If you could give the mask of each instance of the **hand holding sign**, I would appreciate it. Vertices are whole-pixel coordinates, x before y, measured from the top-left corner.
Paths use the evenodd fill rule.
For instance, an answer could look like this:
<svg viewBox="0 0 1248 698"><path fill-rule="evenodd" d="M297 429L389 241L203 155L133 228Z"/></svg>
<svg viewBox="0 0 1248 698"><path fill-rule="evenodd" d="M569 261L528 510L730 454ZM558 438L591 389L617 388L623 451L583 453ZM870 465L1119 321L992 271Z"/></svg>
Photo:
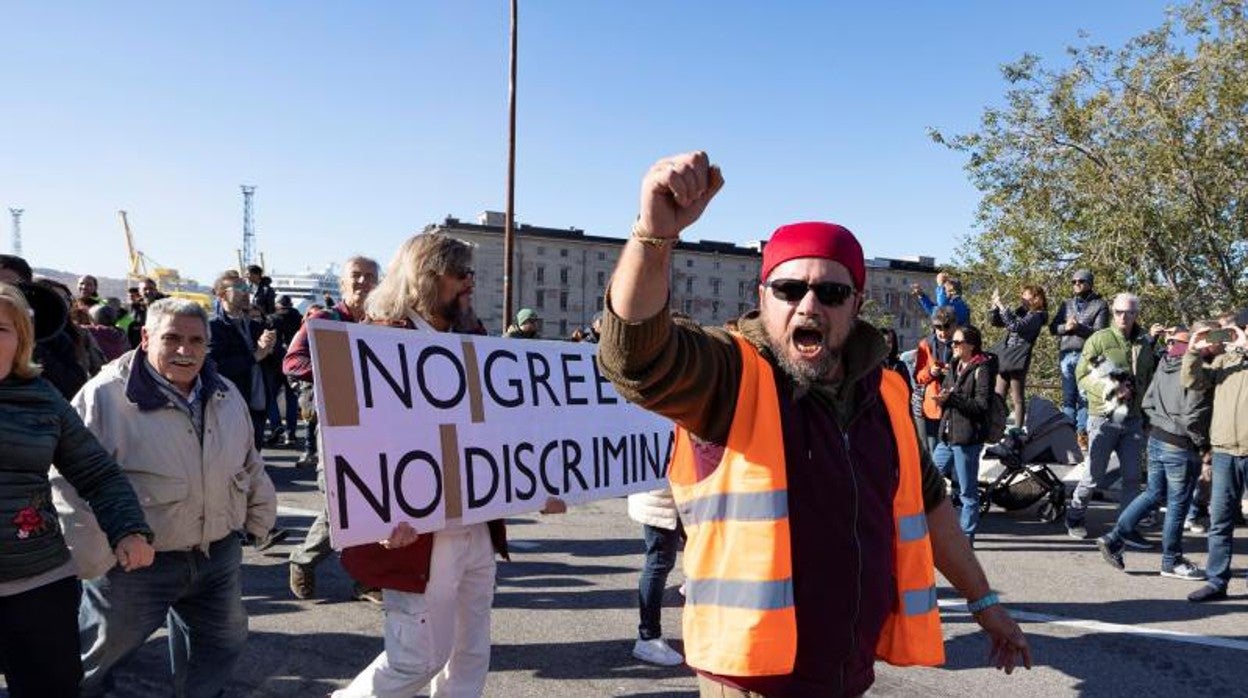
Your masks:
<svg viewBox="0 0 1248 698"><path fill-rule="evenodd" d="M567 512L567 505L562 499L555 497L549 497L546 501L545 506L538 512L542 514L562 514Z"/></svg>
<svg viewBox="0 0 1248 698"><path fill-rule="evenodd" d="M418 540L420 534L406 522L400 522L393 530L387 539L380 541L380 544L387 549L395 549L405 547L414 543Z"/></svg>

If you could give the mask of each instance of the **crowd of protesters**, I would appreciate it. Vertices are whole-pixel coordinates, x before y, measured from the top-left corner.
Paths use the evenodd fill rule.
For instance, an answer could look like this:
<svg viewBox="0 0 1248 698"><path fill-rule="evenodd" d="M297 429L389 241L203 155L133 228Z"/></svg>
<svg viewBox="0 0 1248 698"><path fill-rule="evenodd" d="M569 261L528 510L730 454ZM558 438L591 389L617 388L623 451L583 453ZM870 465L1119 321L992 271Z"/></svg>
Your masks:
<svg viewBox="0 0 1248 698"><path fill-rule="evenodd" d="M168 626L174 692L189 695L219 694L246 642L247 622L241 599L241 545L269 548L286 534L275 530L276 496L259 453L266 447L304 449L295 465L315 469L322 496L326 478L317 445L312 366L305 318L378 323L419 331L485 333L471 306L471 247L442 235L423 234L406 241L383 278L376 260L357 256L344 261L337 303L329 296L302 316L288 296L277 296L260 266L224 272L213 282L211 308L161 294L155 281L145 278L122 299L101 297L96 277L81 276L75 291L52 279L36 278L23 258L0 254L0 433L10 454L0 465L5 507L0 513L0 665L12 695L97 695L113 688L112 671L158 628ZM1065 514L1069 535L1088 539L1085 513L1115 453L1124 480L1119 517L1095 542L1108 564L1124 569L1124 550L1152 550L1141 524L1163 504L1161 575L1205 583L1188 598L1198 603L1227 597L1231 544L1248 470L1247 404L1248 310L1186 327L1162 322L1143 329L1139 297L1122 292L1108 301L1096 293L1090 271L1071 273L1072 295L1051 308L1043 287L1024 284L1012 304L995 291L983 320L1003 331L991 347L975 324L959 278L941 272L930 295L915 285L915 300L930 318L930 331L913 347L900 347L895 329L882 327L883 365L911 388L911 409L924 457L950 484L960 530L973 544L980 517L979 465L997 411L1005 412L1017 432L1027 425L1027 380L1044 327L1057 339L1063 413L1075 431L1088 465ZM431 684L434 694L480 695L489 666L489 619L496 555L508 556L502 521L422 535L400 524L385 542L353 549L342 558L358 597L385 605L385 650L339 696L409 694ZM640 621L633 656L656 665L676 665L685 659L663 640L659 621L663 590L685 535L670 488L632 497L629 515L642 526L645 557L638 593ZM289 556L289 590L299 600L316 596L316 567L331 555L325 507ZM503 336L520 339L542 338L542 318L526 307L513 317ZM1183 555L1183 531L1209 533L1206 570ZM602 341L603 313L565 339L595 343ZM54 524L58 515L85 539L68 540ZM45 432L13 431L13 424L52 424ZM173 588L167 580L190 574L196 584ZM728 337L741 337L735 320L724 327ZM207 514L210 523L190 525L187 519ZM544 511L561 512L563 503L552 499Z"/></svg>
<svg viewBox="0 0 1248 698"><path fill-rule="evenodd" d="M1243 370L1248 343L1248 308L1186 326L1156 315L1147 330L1140 320L1144 310L1139 296L1124 291L1107 300L1094 290L1094 274L1081 268L1070 274L1071 295L1055 308L1050 322L1046 291L1040 285L1023 285L1014 309L994 290L986 320L1004 331L1000 340L987 349L960 295L961 283L944 272L936 278L935 301L916 285L912 295L930 318L930 331L913 349L914 417L936 462L962 503L962 530L973 539L979 508L978 468L993 402L980 380L984 373L1000 399L1011 401L1011 427L1026 436L1026 388L1034 351L1046 324L1058 343L1057 359L1061 382L1061 411L1074 431L1085 461L1065 514L1066 531L1074 539L1090 538L1085 518L1090 501L1107 486L1111 455L1117 461L1121 487L1118 518L1110 529L1095 539L1105 561L1124 570L1124 550L1151 551L1158 546L1141 533L1160 506L1166 507L1161 533L1160 575L1205 583L1187 598L1200 603L1226 598L1233 527L1244 524L1241 504L1248 475L1248 424L1236 415L1248 413L1248 371ZM1208 533L1207 569L1202 569L1183 554L1183 532ZM897 370L895 358L884 365Z"/></svg>

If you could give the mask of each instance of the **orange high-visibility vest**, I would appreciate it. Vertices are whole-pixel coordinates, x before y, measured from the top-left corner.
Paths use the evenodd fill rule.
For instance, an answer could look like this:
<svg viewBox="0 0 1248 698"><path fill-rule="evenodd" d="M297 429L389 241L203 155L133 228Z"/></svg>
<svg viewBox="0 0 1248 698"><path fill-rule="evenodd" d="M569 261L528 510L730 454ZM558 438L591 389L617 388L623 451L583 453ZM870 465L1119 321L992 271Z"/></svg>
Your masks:
<svg viewBox="0 0 1248 698"><path fill-rule="evenodd" d="M744 338L734 336L742 353L742 375L735 414L718 468L699 482L690 434L678 427L669 478L688 538L684 554L687 593L683 616L684 649L689 666L723 676L768 676L793 672L797 642L787 497L787 478L778 397L770 364ZM877 657L896 665L939 665L945 657L934 583L934 566L924 513L917 438L909 414L908 392L899 375L883 370L881 391L897 441L901 479L894 499L897 602L885 624L877 649Z"/></svg>

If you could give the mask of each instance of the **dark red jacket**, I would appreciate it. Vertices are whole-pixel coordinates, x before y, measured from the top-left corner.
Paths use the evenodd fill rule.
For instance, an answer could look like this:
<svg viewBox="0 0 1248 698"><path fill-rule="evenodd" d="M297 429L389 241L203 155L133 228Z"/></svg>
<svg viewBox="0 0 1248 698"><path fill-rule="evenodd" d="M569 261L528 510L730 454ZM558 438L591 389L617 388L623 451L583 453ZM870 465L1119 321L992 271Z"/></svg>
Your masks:
<svg viewBox="0 0 1248 698"><path fill-rule="evenodd" d="M357 321L352 315L346 305L340 302L330 310L324 310L309 312L304 319L304 323L299 328L291 340L285 356L282 361L282 372L294 380L309 382L313 381L313 369L307 332L307 320L317 318L336 320L353 323Z"/></svg>

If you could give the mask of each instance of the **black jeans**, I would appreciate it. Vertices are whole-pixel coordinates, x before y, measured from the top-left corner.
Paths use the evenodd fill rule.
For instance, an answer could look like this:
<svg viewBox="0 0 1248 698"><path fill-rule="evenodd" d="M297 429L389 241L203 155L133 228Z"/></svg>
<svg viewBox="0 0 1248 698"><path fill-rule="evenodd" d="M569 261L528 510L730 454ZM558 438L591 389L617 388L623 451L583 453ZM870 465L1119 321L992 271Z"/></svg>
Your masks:
<svg viewBox="0 0 1248 698"><path fill-rule="evenodd" d="M79 579L70 576L17 595L0 597L0 663L12 698L35 696L42 698L77 697L82 676L78 630L78 610L81 593Z"/></svg>
<svg viewBox="0 0 1248 698"><path fill-rule="evenodd" d="M676 529L670 530L643 524L646 553L644 566L639 579L639 609L640 613L639 636L643 641L662 637L661 622L662 602L668 576L674 567L682 532L679 524Z"/></svg>

